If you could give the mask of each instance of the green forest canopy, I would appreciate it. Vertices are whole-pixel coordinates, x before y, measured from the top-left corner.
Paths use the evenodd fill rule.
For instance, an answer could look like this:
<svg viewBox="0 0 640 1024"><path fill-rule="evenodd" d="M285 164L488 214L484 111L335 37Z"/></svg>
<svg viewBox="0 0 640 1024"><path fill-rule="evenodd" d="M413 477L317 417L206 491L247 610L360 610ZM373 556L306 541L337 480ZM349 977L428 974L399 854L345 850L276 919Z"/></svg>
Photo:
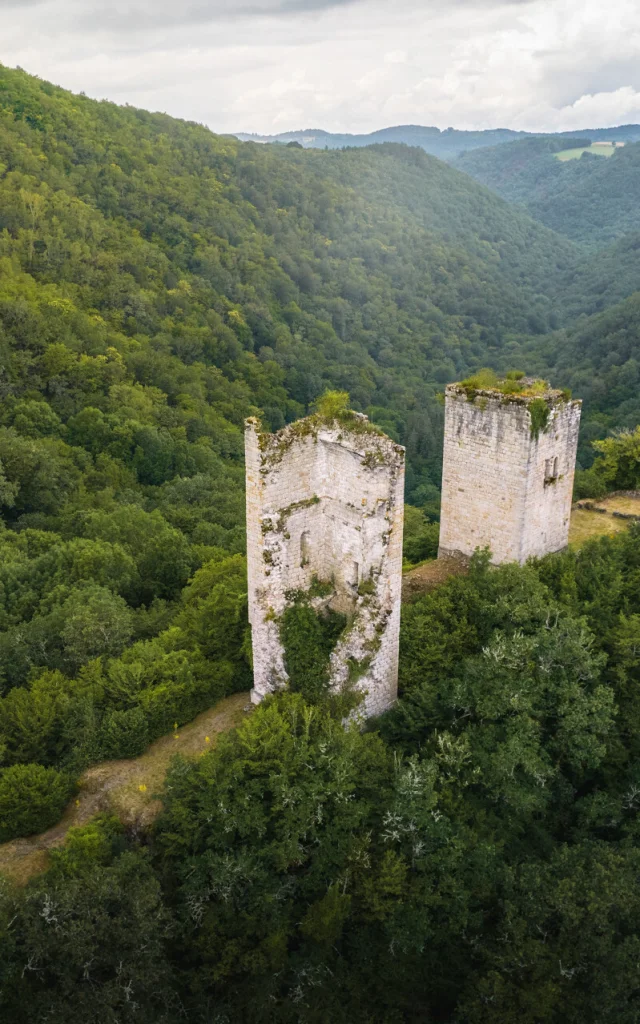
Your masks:
<svg viewBox="0 0 640 1024"><path fill-rule="evenodd" d="M568 148L567 141L578 147L586 141L578 138L571 140L546 137L520 140L501 146L493 146L468 152L456 158L456 166L492 189L509 201L522 205L535 219L593 251L614 242L626 234L640 231L640 213L637 200L640 187L640 143L628 141L614 152L608 160L586 151L580 158L564 162L557 159L556 154ZM617 139L613 131L609 138Z"/></svg>
<svg viewBox="0 0 640 1024"><path fill-rule="evenodd" d="M0 888L0 1008L16 1024L35 1021L169 1024L174 1021L320 1022L441 1020L457 1024L584 1024L636 1024L639 987L638 874L640 619L637 580L640 564L640 531L631 531L590 543L580 554L553 555L534 565L489 570L485 556L477 556L468 577L456 577L404 609L400 704L373 729L365 734L332 718L328 706L291 693L270 699L198 761L176 760L167 782L164 812L151 836L125 830L113 819L103 817L72 831L46 874L23 889ZM0 783L0 815L17 795L37 793L37 765Z"/></svg>

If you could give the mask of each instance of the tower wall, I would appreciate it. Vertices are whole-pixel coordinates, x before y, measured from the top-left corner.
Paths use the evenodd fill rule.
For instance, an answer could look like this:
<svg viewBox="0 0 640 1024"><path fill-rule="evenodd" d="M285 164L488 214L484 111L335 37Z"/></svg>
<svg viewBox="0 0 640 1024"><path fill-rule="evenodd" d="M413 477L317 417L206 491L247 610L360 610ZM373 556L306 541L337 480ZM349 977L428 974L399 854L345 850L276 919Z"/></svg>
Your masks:
<svg viewBox="0 0 640 1024"><path fill-rule="evenodd" d="M247 540L250 624L252 629L254 680L252 700L258 703L266 694L287 684L287 677L278 621L292 600L292 591L308 591L314 579L332 583L331 607L348 615L349 624L331 656L330 682L336 689L348 683L350 665L357 661L363 668L357 686L365 693L364 712L367 717L387 709L396 698L401 587L404 468L404 448L369 428L365 416L355 419L358 429L323 423L311 416L273 435L260 433L257 420L246 421Z"/></svg>
<svg viewBox="0 0 640 1024"><path fill-rule="evenodd" d="M581 405L580 401L566 401L555 391L545 398L549 411L547 426L534 437L529 409L531 399L489 391L479 391L471 402L465 391L455 384L446 389L441 521L439 554L471 556L476 548L489 546L494 563L513 561L523 563L528 558L560 550L567 546Z"/></svg>

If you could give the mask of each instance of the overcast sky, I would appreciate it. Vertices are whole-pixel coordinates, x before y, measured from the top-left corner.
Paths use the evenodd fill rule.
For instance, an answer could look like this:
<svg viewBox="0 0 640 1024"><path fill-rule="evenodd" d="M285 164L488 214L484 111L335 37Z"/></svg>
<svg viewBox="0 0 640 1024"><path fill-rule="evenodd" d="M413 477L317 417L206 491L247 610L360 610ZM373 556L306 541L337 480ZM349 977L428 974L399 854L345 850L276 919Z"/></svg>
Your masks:
<svg viewBox="0 0 640 1024"><path fill-rule="evenodd" d="M535 130L579 129L640 121L640 0L296 0L0 0L0 60L76 91L204 122L216 131L253 131L268 133L311 127L337 131L364 132L391 125L409 123L466 128L507 127Z"/></svg>

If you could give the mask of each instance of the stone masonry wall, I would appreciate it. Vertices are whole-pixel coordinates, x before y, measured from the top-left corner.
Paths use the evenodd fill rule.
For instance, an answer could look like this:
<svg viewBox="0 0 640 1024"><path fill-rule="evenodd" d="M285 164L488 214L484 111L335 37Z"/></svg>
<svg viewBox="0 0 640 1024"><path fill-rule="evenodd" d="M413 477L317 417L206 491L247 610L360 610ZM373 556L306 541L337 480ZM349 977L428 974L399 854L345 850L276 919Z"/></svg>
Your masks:
<svg viewBox="0 0 640 1024"><path fill-rule="evenodd" d="M553 392L547 402L550 412L546 428L536 437L532 436L529 406L531 400L488 391L478 393L472 402L456 384L446 388L440 555L461 554L469 557L476 548L489 546L494 563L513 561L523 563L529 557L542 555L563 549L567 545L581 405L580 401L566 401Z"/></svg>
<svg viewBox="0 0 640 1024"><path fill-rule="evenodd" d="M273 435L260 433L257 420L247 420L245 433L249 615L252 631L254 678L252 701L259 702L266 694L287 684L287 679L278 621L291 600L291 591L308 590L314 578L334 584L330 607L348 614L349 624L331 656L330 681L337 689L348 681L350 663L362 665L358 686L365 694L364 713L367 718L388 708L396 698L401 587L404 472L404 449L369 427L365 416L355 419L356 430L309 417Z"/></svg>

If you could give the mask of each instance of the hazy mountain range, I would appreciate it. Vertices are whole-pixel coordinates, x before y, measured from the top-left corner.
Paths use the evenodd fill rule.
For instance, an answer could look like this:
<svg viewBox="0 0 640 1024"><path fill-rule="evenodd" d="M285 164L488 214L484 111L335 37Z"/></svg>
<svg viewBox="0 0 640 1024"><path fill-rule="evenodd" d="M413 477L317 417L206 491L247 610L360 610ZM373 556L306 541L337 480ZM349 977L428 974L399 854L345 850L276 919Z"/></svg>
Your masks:
<svg viewBox="0 0 640 1024"><path fill-rule="evenodd" d="M388 142L402 143L420 147L427 152L444 159L452 159L464 152L473 149L498 145L529 137L565 138L580 136L589 138L593 141L614 139L618 141L631 142L640 141L640 124L610 127L591 128L580 131L553 133L532 133L501 128L478 131L468 131L449 128L442 130L433 126L406 125L389 127L367 134L349 134L333 133L318 129L295 130L274 135L264 135L238 132L234 135L242 141L251 141L261 143L297 143L304 148L338 149L350 146L359 147Z"/></svg>

